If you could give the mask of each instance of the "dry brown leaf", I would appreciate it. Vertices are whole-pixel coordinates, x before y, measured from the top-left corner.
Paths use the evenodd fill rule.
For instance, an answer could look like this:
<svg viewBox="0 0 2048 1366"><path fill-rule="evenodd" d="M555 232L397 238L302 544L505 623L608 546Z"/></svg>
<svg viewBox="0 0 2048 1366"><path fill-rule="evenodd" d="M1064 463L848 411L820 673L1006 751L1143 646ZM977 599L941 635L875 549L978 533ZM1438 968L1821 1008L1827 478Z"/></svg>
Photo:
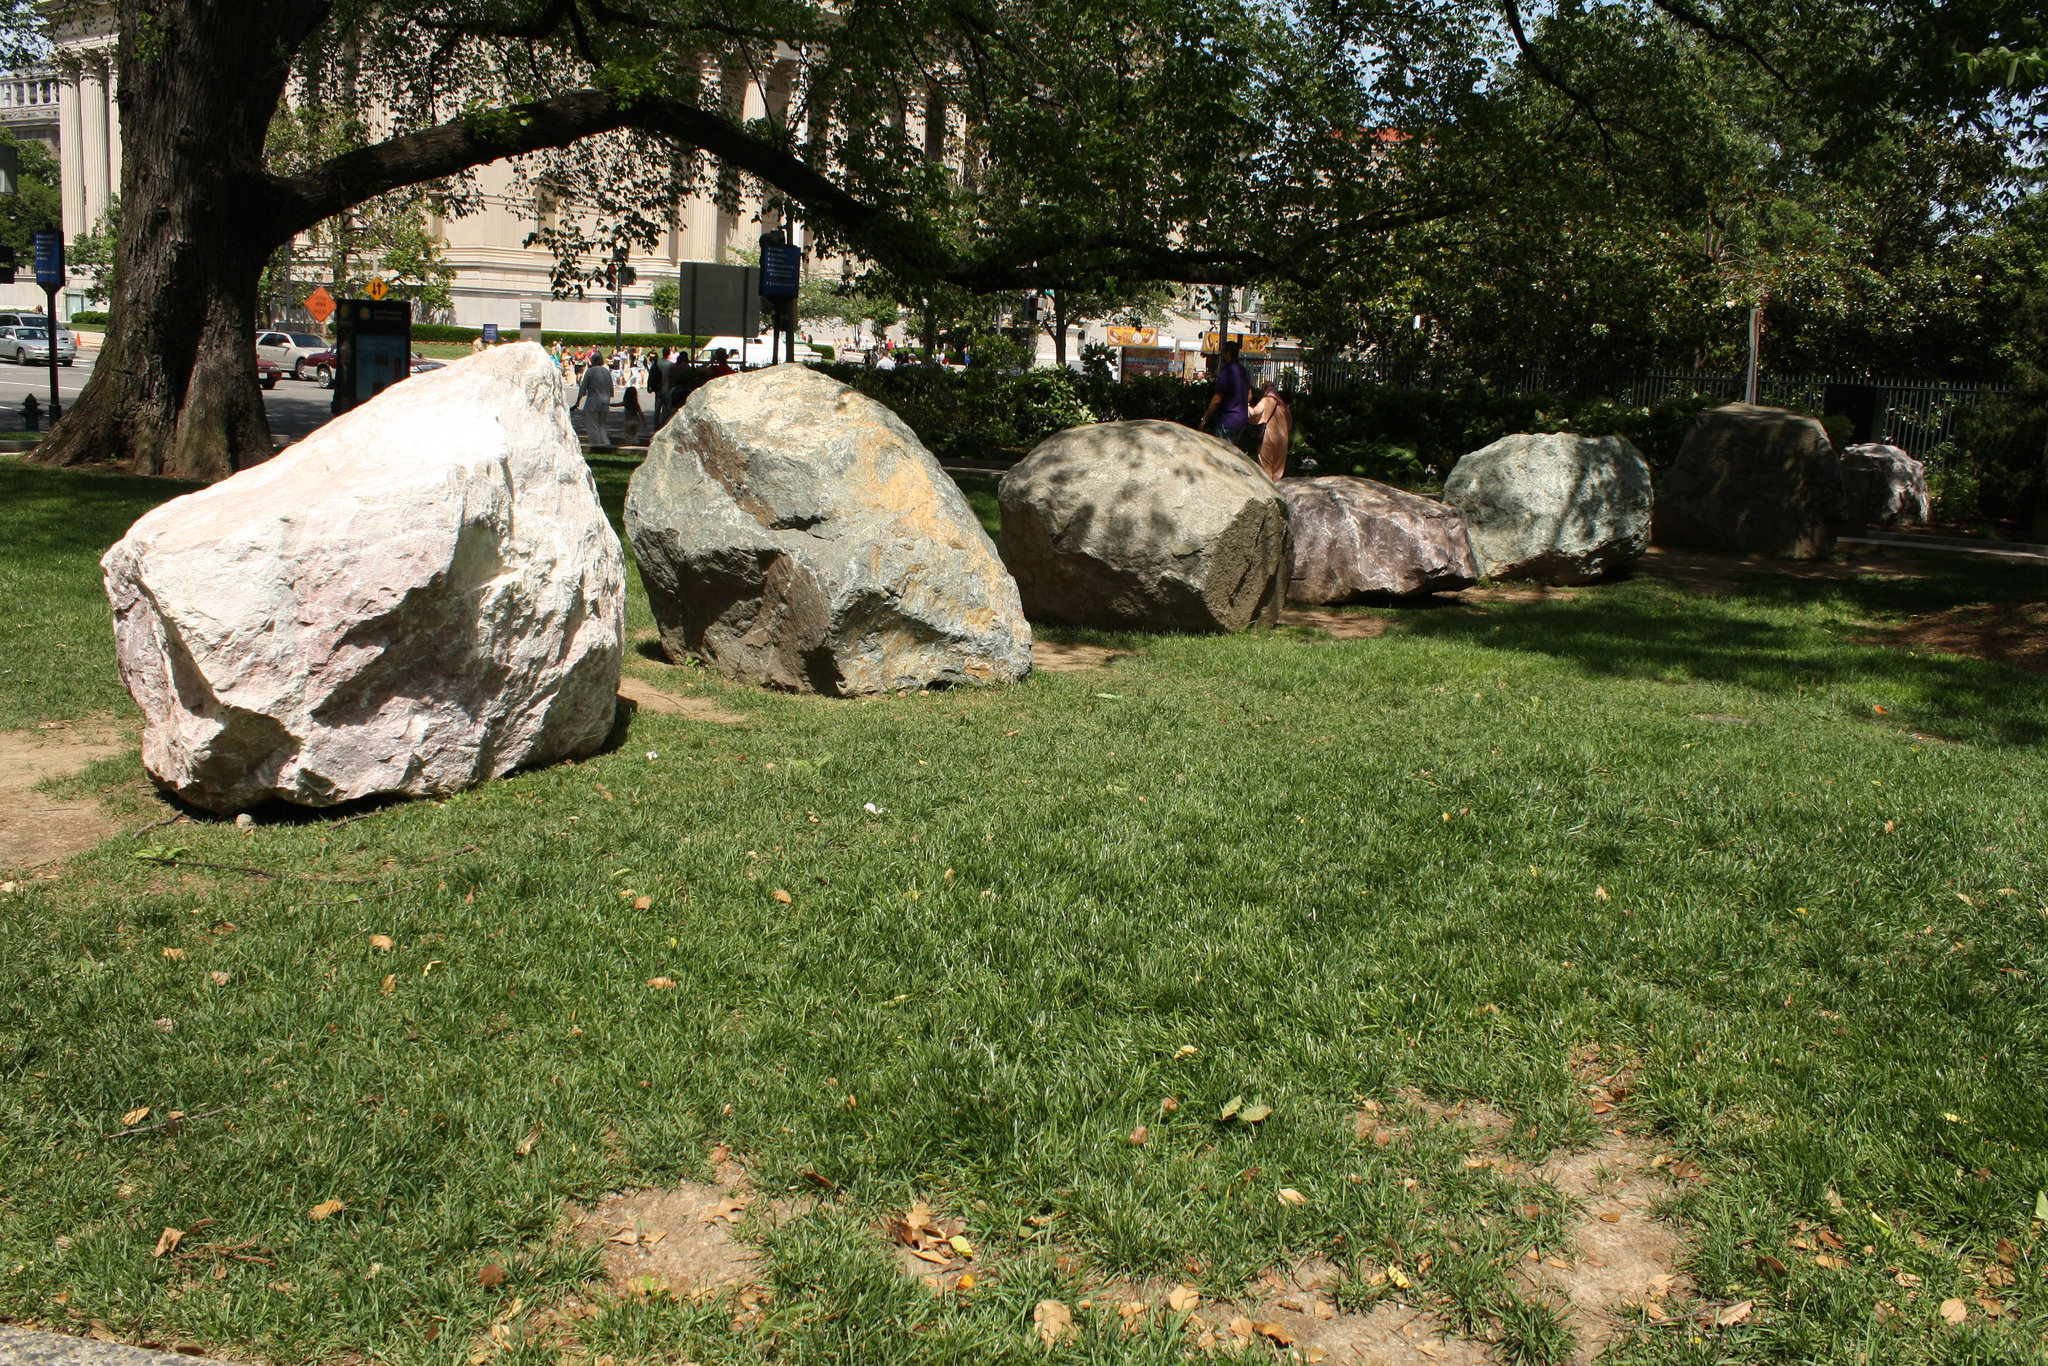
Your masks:
<svg viewBox="0 0 2048 1366"><path fill-rule="evenodd" d="M639 895L632 901L633 909L638 910L647 910L651 908L652 900L651 896L645 895Z"/></svg>
<svg viewBox="0 0 2048 1366"><path fill-rule="evenodd" d="M175 1250L184 1235L184 1230L165 1226L151 1256L158 1259Z"/></svg>
<svg viewBox="0 0 2048 1366"><path fill-rule="evenodd" d="M1302 1351L1304 1360L1311 1363L1321 1363L1327 1359L1327 1350L1319 1344L1309 1344Z"/></svg>
<svg viewBox="0 0 2048 1366"><path fill-rule="evenodd" d="M1282 1187L1277 1192L1277 1198L1283 1204L1291 1206L1300 1206L1307 1204L1307 1197L1297 1189L1290 1187Z"/></svg>
<svg viewBox="0 0 2048 1366"><path fill-rule="evenodd" d="M2001 1316L2005 1311L2005 1306L2003 1302L1989 1295L1978 1295L1976 1302L1988 1316L1995 1318Z"/></svg>
<svg viewBox="0 0 2048 1366"><path fill-rule="evenodd" d="M1130 1300L1121 1302L1117 1306L1117 1313L1128 1324L1133 1324L1135 1320L1147 1313L1149 1306L1146 1302L1139 1300Z"/></svg>
<svg viewBox="0 0 2048 1366"><path fill-rule="evenodd" d="M654 989L667 989L675 987L676 983L672 978L665 976L660 976L647 979L647 986Z"/></svg>
<svg viewBox="0 0 2048 1366"><path fill-rule="evenodd" d="M1781 1259L1769 1254L1761 1254L1756 1258L1759 1269L1781 1276L1787 1274L1787 1267Z"/></svg>
<svg viewBox="0 0 2048 1366"><path fill-rule="evenodd" d="M1923 1283L1923 1279L1920 1275L1901 1270L1894 1273L1893 1280L1903 1288L1912 1289L1920 1287Z"/></svg>
<svg viewBox="0 0 2048 1366"><path fill-rule="evenodd" d="M369 944L376 950L387 953L393 951L395 944L391 936L383 934L374 934L369 937Z"/></svg>
<svg viewBox="0 0 2048 1366"><path fill-rule="evenodd" d="M329 1199L313 1206L308 1212L308 1217L317 1221L324 1220L346 1208L345 1202L338 1199Z"/></svg>
<svg viewBox="0 0 2048 1366"><path fill-rule="evenodd" d="M216 986L226 986L230 979L230 975L225 971L215 970L208 973L210 981Z"/></svg>
<svg viewBox="0 0 2048 1366"><path fill-rule="evenodd" d="M1601 1222L1610 1223L1618 1223L1621 1218L1620 1212L1608 1211L1600 1214L1599 1218Z"/></svg>
<svg viewBox="0 0 2048 1366"><path fill-rule="evenodd" d="M1248 1317L1239 1316L1231 1319L1226 1326L1229 1332L1244 1342L1249 1343L1256 1333L1255 1325Z"/></svg>
<svg viewBox="0 0 2048 1366"><path fill-rule="evenodd" d="M1968 1315L1968 1308L1960 1298L1949 1298L1941 1304L1939 1311L1942 1318L1952 1324L1959 1324L1965 1321Z"/></svg>
<svg viewBox="0 0 2048 1366"><path fill-rule="evenodd" d="M617 1243L627 1246L635 1246L639 1241L639 1233L630 1227L622 1229L608 1238L608 1242Z"/></svg>
<svg viewBox="0 0 2048 1366"><path fill-rule="evenodd" d="M1312 1315L1316 1318L1322 1320L1330 1320L1336 1316L1336 1307L1326 1300L1317 1297L1312 1303L1310 1307Z"/></svg>
<svg viewBox="0 0 2048 1366"><path fill-rule="evenodd" d="M1754 1308L1754 1300L1744 1300L1724 1307L1715 1316L1715 1321L1718 1326L1731 1326L1742 1323L1749 1318Z"/></svg>
<svg viewBox="0 0 2048 1366"><path fill-rule="evenodd" d="M1850 1264L1847 1258L1821 1252L1814 1257L1815 1264L1826 1269L1846 1269Z"/></svg>
<svg viewBox="0 0 2048 1366"><path fill-rule="evenodd" d="M531 1154L540 1142L542 1135L542 1127L536 1123L528 1132L515 1146L516 1155L523 1158Z"/></svg>
<svg viewBox="0 0 2048 1366"><path fill-rule="evenodd" d="M1140 1124L1132 1131L1128 1141L1130 1146L1139 1147L1145 1146L1149 1140L1149 1134L1147 1126Z"/></svg>
<svg viewBox="0 0 2048 1366"><path fill-rule="evenodd" d="M1034 1320L1041 1342L1049 1347L1073 1328L1072 1312L1063 1302L1048 1299L1040 1302L1034 1312Z"/></svg>
<svg viewBox="0 0 2048 1366"><path fill-rule="evenodd" d="M140 1106L122 1115L120 1122L123 1127L131 1127L140 1123L148 1117L151 1112L151 1106Z"/></svg>
<svg viewBox="0 0 2048 1366"><path fill-rule="evenodd" d="M1277 1345L1283 1347L1291 1346L1297 1339L1284 1325L1274 1322L1259 1322L1253 1324L1254 1332L1269 1339Z"/></svg>
<svg viewBox="0 0 2048 1366"><path fill-rule="evenodd" d="M480 1286L486 1289L494 1289L504 1285L508 1275L502 1264L494 1261L485 1264L478 1272Z"/></svg>
<svg viewBox="0 0 2048 1366"><path fill-rule="evenodd" d="M1193 1311L1200 1304L1200 1295L1195 1289L1184 1284L1174 1286L1168 1293L1166 1301L1168 1308L1174 1313L1185 1314Z"/></svg>
<svg viewBox="0 0 2048 1366"><path fill-rule="evenodd" d="M793 899L790 893L783 889L777 888L772 894L774 899L778 902L785 905L791 904Z"/></svg>
<svg viewBox="0 0 2048 1366"><path fill-rule="evenodd" d="M162 957L168 960L182 960L186 958L186 952L183 948L171 947L166 947L161 950Z"/></svg>
<svg viewBox="0 0 2048 1366"><path fill-rule="evenodd" d="M930 1264L943 1266L951 1264L954 1258L950 1250L939 1250L913 1246L907 1249L911 1255Z"/></svg>
<svg viewBox="0 0 2048 1366"><path fill-rule="evenodd" d="M729 1223L736 1221L737 1217L747 1208L748 1200L743 1197L729 1197L716 1202L699 1215L700 1222L710 1223L722 1220Z"/></svg>
<svg viewBox="0 0 2048 1366"><path fill-rule="evenodd" d="M1846 1242L1829 1229L1823 1228L1816 1230L1816 1236L1829 1247L1838 1251L1846 1248Z"/></svg>

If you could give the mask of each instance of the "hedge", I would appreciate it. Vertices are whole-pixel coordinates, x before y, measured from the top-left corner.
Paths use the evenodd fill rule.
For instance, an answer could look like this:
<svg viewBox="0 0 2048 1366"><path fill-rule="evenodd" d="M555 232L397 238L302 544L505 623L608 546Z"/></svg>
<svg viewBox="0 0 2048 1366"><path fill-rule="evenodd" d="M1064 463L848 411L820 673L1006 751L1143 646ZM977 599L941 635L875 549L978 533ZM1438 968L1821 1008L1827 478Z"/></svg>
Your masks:
<svg viewBox="0 0 2048 1366"><path fill-rule="evenodd" d="M109 320L109 314L103 311L81 310L71 314L67 322L76 324L105 325Z"/></svg>

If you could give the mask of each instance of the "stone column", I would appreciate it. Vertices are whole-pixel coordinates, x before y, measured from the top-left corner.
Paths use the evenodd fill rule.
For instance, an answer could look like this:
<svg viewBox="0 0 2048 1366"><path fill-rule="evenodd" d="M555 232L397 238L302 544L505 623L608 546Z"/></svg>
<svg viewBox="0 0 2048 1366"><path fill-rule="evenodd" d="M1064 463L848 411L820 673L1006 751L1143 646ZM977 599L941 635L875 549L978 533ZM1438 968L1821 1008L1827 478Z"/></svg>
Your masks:
<svg viewBox="0 0 2048 1366"><path fill-rule="evenodd" d="M92 225L86 218L84 193L85 165L81 143L81 126L80 91L77 84L66 80L61 86L59 94L59 151L62 230L67 241L78 234L89 230Z"/></svg>
<svg viewBox="0 0 2048 1366"><path fill-rule="evenodd" d="M120 116L117 79L110 54L106 87L108 102L107 114L108 134L108 180L111 195L119 197L122 187L122 168Z"/></svg>
<svg viewBox="0 0 2048 1366"><path fill-rule="evenodd" d="M84 200L83 207L89 227L98 224L109 205L108 146L109 142L107 89L104 79L90 63L81 75L78 87L80 108L80 146L82 162Z"/></svg>

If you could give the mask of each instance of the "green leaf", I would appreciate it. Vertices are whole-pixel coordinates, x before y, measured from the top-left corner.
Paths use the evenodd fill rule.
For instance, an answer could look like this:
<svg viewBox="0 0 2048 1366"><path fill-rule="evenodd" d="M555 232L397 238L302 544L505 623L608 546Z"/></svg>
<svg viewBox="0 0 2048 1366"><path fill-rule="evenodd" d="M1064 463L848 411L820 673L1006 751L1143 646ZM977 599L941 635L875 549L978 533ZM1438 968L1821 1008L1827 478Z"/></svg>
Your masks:
<svg viewBox="0 0 2048 1366"><path fill-rule="evenodd" d="M1243 1123L1260 1123L1272 1114L1271 1107L1263 1104L1254 1104L1245 1107L1240 1111L1238 1117Z"/></svg>
<svg viewBox="0 0 2048 1366"><path fill-rule="evenodd" d="M1244 1103L1244 1098L1240 1095L1231 1098L1224 1106L1219 1116L1219 1122L1228 1121L1240 1111Z"/></svg>
<svg viewBox="0 0 2048 1366"><path fill-rule="evenodd" d="M2034 1217L2048 1222L2048 1191L2037 1190Z"/></svg>

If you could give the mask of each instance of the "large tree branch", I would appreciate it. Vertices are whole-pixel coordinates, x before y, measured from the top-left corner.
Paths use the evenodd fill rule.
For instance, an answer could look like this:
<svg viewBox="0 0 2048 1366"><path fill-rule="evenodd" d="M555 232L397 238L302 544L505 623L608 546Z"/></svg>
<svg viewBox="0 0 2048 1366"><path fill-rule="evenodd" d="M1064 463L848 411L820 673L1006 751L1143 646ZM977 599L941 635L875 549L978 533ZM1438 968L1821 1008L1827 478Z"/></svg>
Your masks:
<svg viewBox="0 0 2048 1366"><path fill-rule="evenodd" d="M1708 17L1681 0L1650 0L1655 7L1679 22L1695 29L1711 40L1735 46L1746 53L1788 93L1796 93L1787 78L1742 34L1727 31L1715 24Z"/></svg>

